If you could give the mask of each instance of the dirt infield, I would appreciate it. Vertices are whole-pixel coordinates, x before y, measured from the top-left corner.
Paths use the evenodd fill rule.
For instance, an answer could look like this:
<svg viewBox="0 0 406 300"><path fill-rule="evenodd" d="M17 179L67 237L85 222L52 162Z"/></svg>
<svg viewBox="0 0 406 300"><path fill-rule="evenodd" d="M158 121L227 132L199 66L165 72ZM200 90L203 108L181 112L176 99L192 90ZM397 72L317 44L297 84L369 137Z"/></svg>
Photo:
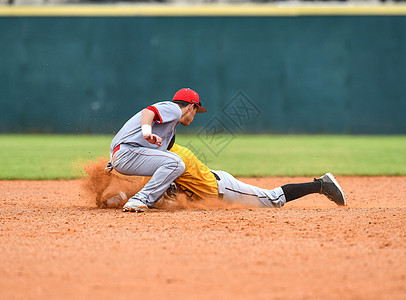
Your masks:
<svg viewBox="0 0 406 300"><path fill-rule="evenodd" d="M349 196L348 207L340 208L320 195L309 196L278 209L260 209L228 207L220 204L163 208L140 214L122 212L118 209L101 209L96 207L95 199L85 194L82 181L0 181L0 299L402 299L406 298L406 177L339 177L338 180ZM270 178L248 179L241 180L261 186L271 188L287 183L306 181L310 178Z"/></svg>

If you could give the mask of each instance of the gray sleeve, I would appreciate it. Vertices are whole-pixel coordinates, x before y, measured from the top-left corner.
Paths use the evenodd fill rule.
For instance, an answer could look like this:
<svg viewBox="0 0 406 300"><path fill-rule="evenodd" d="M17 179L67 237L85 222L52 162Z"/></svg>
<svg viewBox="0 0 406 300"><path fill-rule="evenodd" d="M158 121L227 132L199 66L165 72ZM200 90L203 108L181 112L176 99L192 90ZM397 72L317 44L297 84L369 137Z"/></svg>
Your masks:
<svg viewBox="0 0 406 300"><path fill-rule="evenodd" d="M153 105L152 106L157 110L154 110L156 114L156 118L155 122L159 124L164 123L166 123L176 121L176 122L180 120L182 113L182 112L178 105L169 101L164 101L166 102L160 102Z"/></svg>

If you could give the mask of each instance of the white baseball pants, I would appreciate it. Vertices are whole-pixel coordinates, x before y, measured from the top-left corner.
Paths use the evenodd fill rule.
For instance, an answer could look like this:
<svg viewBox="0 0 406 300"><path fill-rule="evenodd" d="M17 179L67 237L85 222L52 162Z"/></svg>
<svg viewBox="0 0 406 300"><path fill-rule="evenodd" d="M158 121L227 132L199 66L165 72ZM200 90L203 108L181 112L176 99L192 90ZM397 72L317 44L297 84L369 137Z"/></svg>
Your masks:
<svg viewBox="0 0 406 300"><path fill-rule="evenodd" d="M221 180L217 180L219 193L226 201L234 202L261 207L281 207L286 203L286 199L283 191L281 187L276 188L271 190L264 189L251 185L242 182L238 180L228 173L224 171L213 170L214 173L217 174L220 179Z"/></svg>

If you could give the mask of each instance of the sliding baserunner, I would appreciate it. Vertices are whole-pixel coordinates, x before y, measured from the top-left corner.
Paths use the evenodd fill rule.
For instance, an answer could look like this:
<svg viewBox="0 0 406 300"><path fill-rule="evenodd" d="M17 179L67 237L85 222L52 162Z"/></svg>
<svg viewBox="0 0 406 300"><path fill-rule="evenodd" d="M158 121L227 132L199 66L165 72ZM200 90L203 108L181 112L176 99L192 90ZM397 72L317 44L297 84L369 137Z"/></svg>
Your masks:
<svg viewBox="0 0 406 300"><path fill-rule="evenodd" d="M211 170L204 164L188 149L174 143L172 148L170 144L170 151L180 156L185 165L185 170L175 181L177 187L193 200L197 200L200 198L219 197L226 201L246 204L258 207L281 207L287 202L315 193L319 193L324 195L339 206L347 206L346 197L342 189L335 178L331 173L327 173L319 178L311 182L292 184L288 184L272 189L266 189L247 184L238 180L225 171ZM167 193L173 191L173 189L169 189Z"/></svg>

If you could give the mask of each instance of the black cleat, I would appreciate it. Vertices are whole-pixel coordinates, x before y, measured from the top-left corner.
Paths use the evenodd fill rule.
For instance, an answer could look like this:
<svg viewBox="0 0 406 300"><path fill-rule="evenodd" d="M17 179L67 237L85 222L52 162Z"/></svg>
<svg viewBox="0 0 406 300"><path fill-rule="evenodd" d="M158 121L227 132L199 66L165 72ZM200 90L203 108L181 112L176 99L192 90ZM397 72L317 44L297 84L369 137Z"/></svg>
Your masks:
<svg viewBox="0 0 406 300"><path fill-rule="evenodd" d="M338 183L334 176L330 173L326 173L326 174L322 176L318 179L313 179L316 181L320 181L321 183L321 188L319 193L324 195L328 197L331 201L335 202L337 205L341 206L345 206L347 205L346 201L346 197L343 190Z"/></svg>

